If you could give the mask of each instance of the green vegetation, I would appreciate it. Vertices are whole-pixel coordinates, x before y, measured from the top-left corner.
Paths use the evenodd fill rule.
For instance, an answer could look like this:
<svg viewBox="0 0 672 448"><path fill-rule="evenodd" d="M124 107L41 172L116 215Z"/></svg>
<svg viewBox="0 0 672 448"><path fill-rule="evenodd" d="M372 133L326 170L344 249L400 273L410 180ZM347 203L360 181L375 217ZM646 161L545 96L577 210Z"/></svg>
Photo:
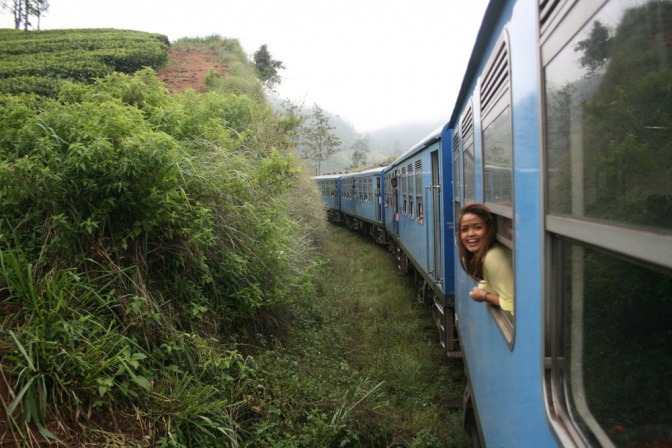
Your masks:
<svg viewBox="0 0 672 448"><path fill-rule="evenodd" d="M0 94L0 385L5 418L0 420L3 442L22 446L53 445L149 447L445 446L452 436L464 442L458 417L436 401L458 399L462 392L461 367L451 369L422 326L432 320L411 302L412 291L399 276L390 284L390 272L364 272L372 266L383 265L389 254L342 230L325 248L343 256L320 262L318 249L326 227L318 192L293 150L300 118L276 115L265 101L261 81L236 40L214 37L180 40L176 46L213 50L228 67L227 76L207 75L208 93L170 94L150 67L128 74L115 71L84 83L58 80L48 96ZM349 283L335 280L335 273L347 273ZM364 243L361 257L346 256Z"/></svg>
<svg viewBox="0 0 672 448"><path fill-rule="evenodd" d="M123 31L111 29L32 31L29 32L2 28L0 32L0 93L35 93L47 96L56 96L60 83L65 80L85 82L108 75L115 71L130 74L145 67L157 68L167 61L169 45L167 37L163 35L136 31Z"/></svg>
<svg viewBox="0 0 672 448"><path fill-rule="evenodd" d="M412 279L399 273L391 254L368 238L331 225L323 249L329 256L322 266L317 297L296 304L291 311L291 330L285 338L285 321L275 320L273 326L257 330L266 338L268 349L254 358L270 376L266 396L259 411L263 415L262 434L258 446L279 447L464 447L472 445L461 427L461 409L450 408L450 404L460 406L465 382L461 361L448 360L440 345L429 309L417 303Z"/></svg>

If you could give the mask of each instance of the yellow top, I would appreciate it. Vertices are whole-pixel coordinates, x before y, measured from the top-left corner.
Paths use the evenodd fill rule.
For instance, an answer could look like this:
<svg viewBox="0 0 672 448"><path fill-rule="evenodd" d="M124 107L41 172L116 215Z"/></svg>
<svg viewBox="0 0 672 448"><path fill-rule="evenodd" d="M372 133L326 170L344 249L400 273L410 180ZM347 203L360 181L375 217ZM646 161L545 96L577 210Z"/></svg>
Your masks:
<svg viewBox="0 0 672 448"><path fill-rule="evenodd" d="M484 280L480 282L478 287L486 292L499 295L500 300L500 306L504 311L514 312L514 281L512 255L511 250L496 242L487 252L484 260L483 271Z"/></svg>

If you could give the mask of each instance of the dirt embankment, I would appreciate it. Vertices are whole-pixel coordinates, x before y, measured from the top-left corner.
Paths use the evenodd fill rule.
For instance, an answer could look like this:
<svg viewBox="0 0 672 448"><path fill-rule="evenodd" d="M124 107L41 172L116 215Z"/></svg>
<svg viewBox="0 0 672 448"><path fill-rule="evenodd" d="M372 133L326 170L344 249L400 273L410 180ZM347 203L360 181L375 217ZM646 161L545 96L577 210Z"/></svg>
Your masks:
<svg viewBox="0 0 672 448"><path fill-rule="evenodd" d="M227 68L225 64L215 61L216 55L215 51L193 50L171 50L169 62L165 69L161 70L158 74L158 78L165 83L171 92L181 92L190 88L200 92L206 92L205 78L210 70L214 70L216 75L221 75L227 72Z"/></svg>

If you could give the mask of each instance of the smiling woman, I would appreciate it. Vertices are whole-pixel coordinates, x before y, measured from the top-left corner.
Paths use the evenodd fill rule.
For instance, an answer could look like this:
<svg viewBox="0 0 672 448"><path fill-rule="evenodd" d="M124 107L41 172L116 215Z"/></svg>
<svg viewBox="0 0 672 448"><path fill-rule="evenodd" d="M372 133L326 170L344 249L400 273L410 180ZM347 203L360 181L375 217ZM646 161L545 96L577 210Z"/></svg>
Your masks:
<svg viewBox="0 0 672 448"><path fill-rule="evenodd" d="M465 206L462 210L458 223L458 236L457 240L460 253L460 261L465 271L479 284L470 291L469 295L473 300L486 302L498 306L504 310L513 313L514 307L514 285L511 252L501 244L495 241L496 233L494 218L485 205L472 203Z"/></svg>

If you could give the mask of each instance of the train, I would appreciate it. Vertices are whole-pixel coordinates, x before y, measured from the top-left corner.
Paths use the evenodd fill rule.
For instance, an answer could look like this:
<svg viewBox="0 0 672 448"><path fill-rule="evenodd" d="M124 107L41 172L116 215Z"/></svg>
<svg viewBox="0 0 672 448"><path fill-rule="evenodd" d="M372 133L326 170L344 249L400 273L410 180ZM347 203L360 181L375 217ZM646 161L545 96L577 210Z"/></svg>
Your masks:
<svg viewBox="0 0 672 448"><path fill-rule="evenodd" d="M446 122L388 165L359 172L315 176L329 220L368 234L395 254L399 267L417 278L419 301L431 307L445 355L462 359L467 380L463 403L464 426L477 447L672 447L672 2L663 0L493 0L487 5L454 105L446 105ZM460 209L470 201L485 204L496 218L497 239L513 258L515 303L512 313L471 299L468 293L475 284L461 267L455 236ZM449 58L451 42L438 49Z"/></svg>

